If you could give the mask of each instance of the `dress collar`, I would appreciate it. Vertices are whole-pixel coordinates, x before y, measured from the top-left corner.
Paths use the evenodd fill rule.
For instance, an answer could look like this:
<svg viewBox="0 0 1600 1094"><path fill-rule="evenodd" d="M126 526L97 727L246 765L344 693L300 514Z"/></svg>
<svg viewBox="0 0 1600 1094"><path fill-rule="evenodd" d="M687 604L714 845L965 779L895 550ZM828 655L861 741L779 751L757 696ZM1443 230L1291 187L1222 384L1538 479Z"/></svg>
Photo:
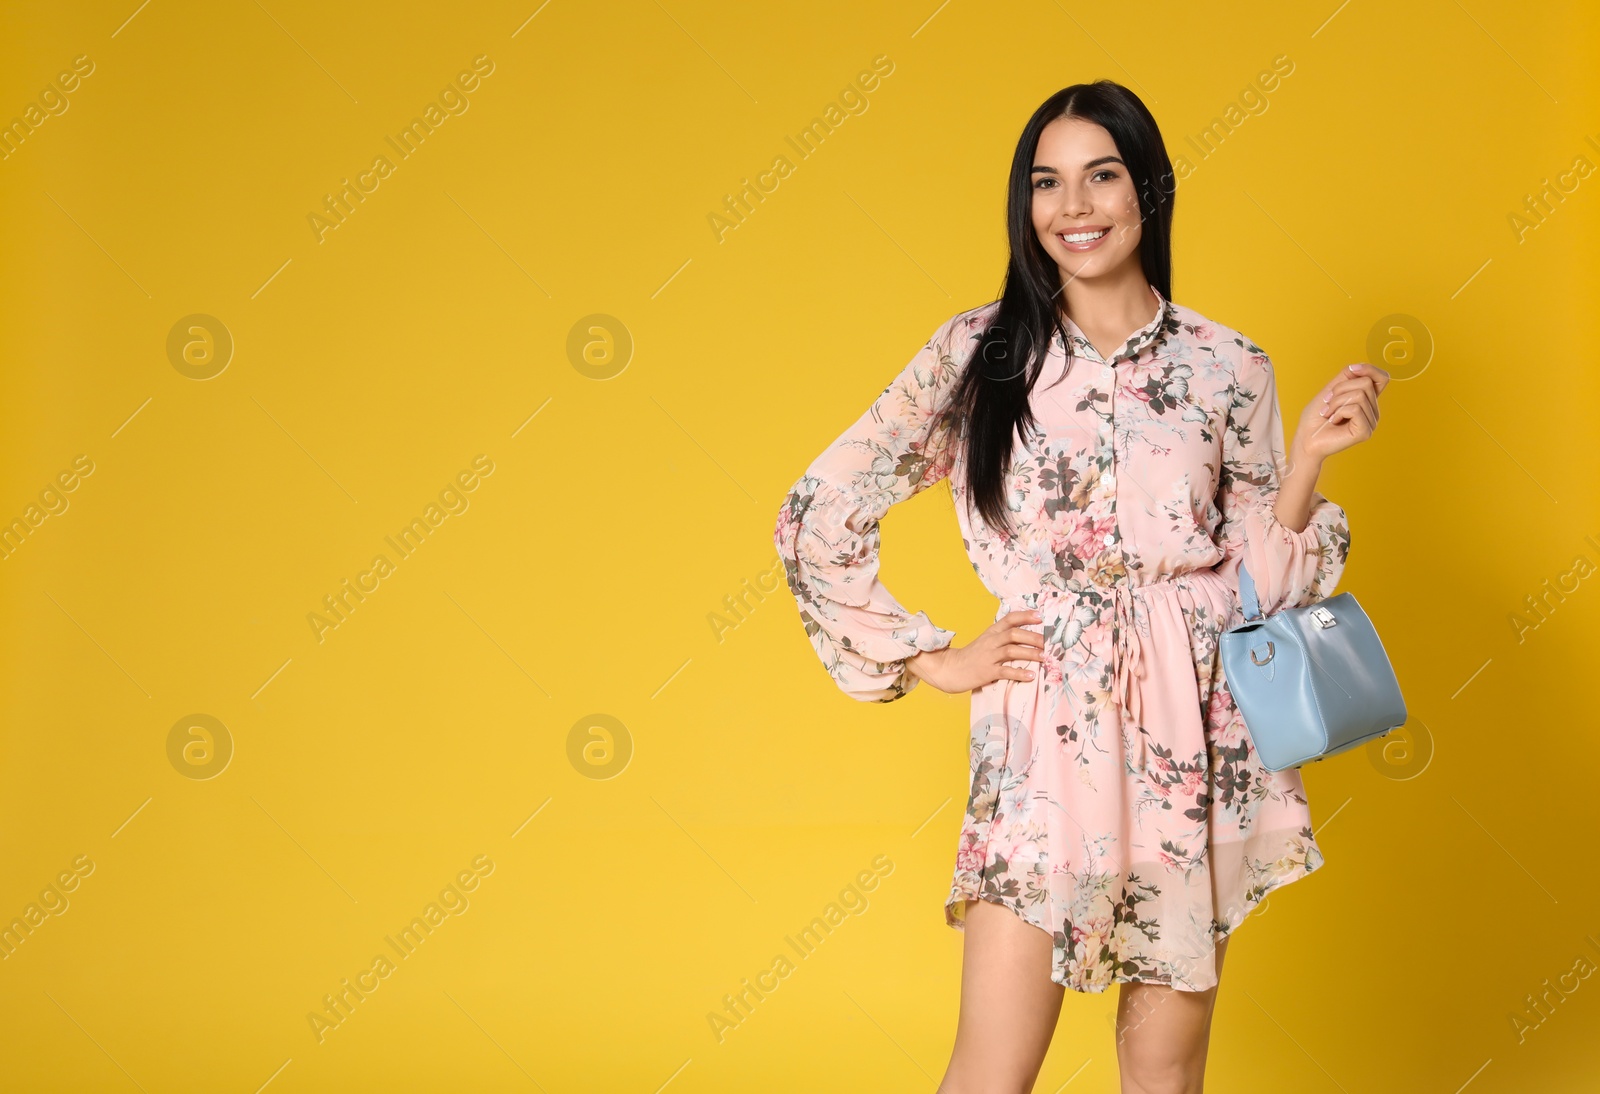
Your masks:
<svg viewBox="0 0 1600 1094"><path fill-rule="evenodd" d="M1173 311L1171 303L1152 285L1149 289L1159 301L1157 313L1152 320L1129 336L1121 348L1115 351L1111 359L1102 363L1113 364L1124 358L1134 358L1146 348L1159 340ZM1062 321L1073 344L1074 353L1089 357L1095 360L1102 360L1099 353L1071 318L1062 315ZM1063 343L1058 332L1053 343L1059 348Z"/></svg>

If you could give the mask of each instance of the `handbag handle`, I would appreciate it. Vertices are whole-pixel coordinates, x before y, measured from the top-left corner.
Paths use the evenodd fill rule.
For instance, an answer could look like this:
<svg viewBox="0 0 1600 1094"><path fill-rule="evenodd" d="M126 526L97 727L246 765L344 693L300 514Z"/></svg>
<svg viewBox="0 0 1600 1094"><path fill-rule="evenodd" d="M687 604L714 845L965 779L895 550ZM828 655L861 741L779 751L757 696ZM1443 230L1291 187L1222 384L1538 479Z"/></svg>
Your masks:
<svg viewBox="0 0 1600 1094"><path fill-rule="evenodd" d="M1238 580L1241 604L1245 620L1249 622L1262 618L1256 586L1242 562L1238 570Z"/></svg>

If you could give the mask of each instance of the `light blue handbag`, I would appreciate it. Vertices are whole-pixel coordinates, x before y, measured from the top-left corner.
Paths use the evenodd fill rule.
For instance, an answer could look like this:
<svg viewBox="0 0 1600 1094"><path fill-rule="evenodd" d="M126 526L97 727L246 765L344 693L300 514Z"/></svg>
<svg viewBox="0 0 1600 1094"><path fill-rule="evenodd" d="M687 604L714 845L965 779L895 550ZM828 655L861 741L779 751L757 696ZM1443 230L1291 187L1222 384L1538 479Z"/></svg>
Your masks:
<svg viewBox="0 0 1600 1094"><path fill-rule="evenodd" d="M1220 635L1220 651L1225 677L1263 767L1276 772L1334 755L1384 735L1407 722L1407 712L1395 673L1371 622L1352 594L1346 591L1314 604L1278 610L1269 617L1262 616L1253 579L1241 564L1238 572L1240 599L1246 621Z"/></svg>

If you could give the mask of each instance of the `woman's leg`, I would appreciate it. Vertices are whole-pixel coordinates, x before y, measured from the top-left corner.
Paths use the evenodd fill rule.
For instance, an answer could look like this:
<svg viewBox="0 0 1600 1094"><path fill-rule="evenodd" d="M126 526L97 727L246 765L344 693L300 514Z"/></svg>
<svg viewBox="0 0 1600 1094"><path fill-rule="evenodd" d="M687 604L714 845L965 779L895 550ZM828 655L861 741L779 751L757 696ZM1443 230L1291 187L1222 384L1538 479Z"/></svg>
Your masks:
<svg viewBox="0 0 1600 1094"><path fill-rule="evenodd" d="M1121 985L1118 1009L1117 1049L1123 1094L1200 1094L1202 1087L1217 985L1204 992L1182 991L1161 985L1129 981ZM1219 979L1228 940L1218 942L1216 960Z"/></svg>
<svg viewBox="0 0 1600 1094"><path fill-rule="evenodd" d="M1008 908L986 901L967 901L965 918L962 977L958 1028L951 1060L936 1094L1030 1094L1051 1040L1066 988L1051 980L1052 939L1045 931L1025 921Z"/></svg>

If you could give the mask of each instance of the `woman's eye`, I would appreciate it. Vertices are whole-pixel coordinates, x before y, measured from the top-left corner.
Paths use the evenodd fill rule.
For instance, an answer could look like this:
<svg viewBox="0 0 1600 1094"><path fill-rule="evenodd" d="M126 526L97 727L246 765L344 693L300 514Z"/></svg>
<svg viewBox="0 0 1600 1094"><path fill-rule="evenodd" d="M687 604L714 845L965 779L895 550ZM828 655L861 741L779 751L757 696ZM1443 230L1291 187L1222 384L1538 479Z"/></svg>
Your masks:
<svg viewBox="0 0 1600 1094"><path fill-rule="evenodd" d="M1035 188L1043 188L1046 183L1053 183L1054 180L1047 178L1038 180L1035 184Z"/></svg>
<svg viewBox="0 0 1600 1094"><path fill-rule="evenodd" d="M1112 180L1118 177L1115 172L1108 169L1095 172L1093 179L1099 179L1103 176L1107 181Z"/></svg>

